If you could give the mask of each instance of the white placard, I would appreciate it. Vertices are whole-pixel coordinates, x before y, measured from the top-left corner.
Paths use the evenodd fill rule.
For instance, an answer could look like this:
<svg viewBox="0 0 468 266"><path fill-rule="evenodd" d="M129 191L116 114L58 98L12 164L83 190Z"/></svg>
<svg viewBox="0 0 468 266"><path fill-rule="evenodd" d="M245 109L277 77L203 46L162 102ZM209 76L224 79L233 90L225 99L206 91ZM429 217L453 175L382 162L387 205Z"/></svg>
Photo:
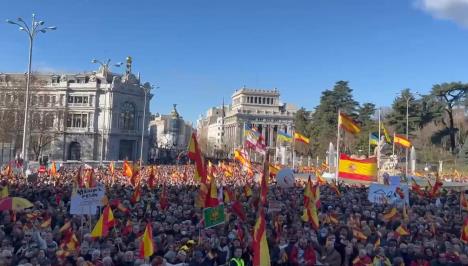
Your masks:
<svg viewBox="0 0 468 266"><path fill-rule="evenodd" d="M381 204L385 203L399 205L397 206L402 206L405 201L409 206L409 195L408 186L406 185L395 186L395 185L371 184L369 188L368 199L371 203ZM398 187L401 189L404 195L404 199L401 199L400 195L396 191Z"/></svg>
<svg viewBox="0 0 468 266"><path fill-rule="evenodd" d="M105 194L105 188L102 184L98 184L96 187L90 188L78 188L71 198L70 214L95 214L97 206L102 206L102 200Z"/></svg>

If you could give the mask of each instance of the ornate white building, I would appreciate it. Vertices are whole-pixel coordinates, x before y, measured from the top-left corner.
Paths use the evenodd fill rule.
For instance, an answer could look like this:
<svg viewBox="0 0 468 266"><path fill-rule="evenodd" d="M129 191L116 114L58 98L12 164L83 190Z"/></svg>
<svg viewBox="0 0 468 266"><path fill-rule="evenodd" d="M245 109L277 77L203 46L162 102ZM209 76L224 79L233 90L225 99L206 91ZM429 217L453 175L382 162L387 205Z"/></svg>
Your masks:
<svg viewBox="0 0 468 266"><path fill-rule="evenodd" d="M192 132L192 125L185 121L182 116L180 116L176 108L176 104L175 103L171 114L167 115L156 114L150 122L149 126L150 128L150 157L153 161L163 158L167 159L171 158L172 159L176 157L179 151L186 151Z"/></svg>
<svg viewBox="0 0 468 266"><path fill-rule="evenodd" d="M269 149L275 151L278 159L281 153L277 144L277 135L278 129L290 134L293 130L294 116L298 108L290 104L281 103L280 98L280 92L276 89L270 90L249 89L245 87L234 92L231 104L226 106L217 107L209 109L206 116L199 119L197 123L198 133L202 139L206 136L206 153L214 155L216 150L224 150L232 155L233 149L242 146L244 139L243 129L247 125L257 128L264 138ZM283 157L286 156L283 151Z"/></svg>
<svg viewBox="0 0 468 266"><path fill-rule="evenodd" d="M72 74L33 74L31 82L28 139L28 160L34 160L40 157L46 157L50 160L94 161L105 160L138 160L140 156L140 149L142 128L144 133L143 157L146 161L148 142L149 103L152 97L149 83L141 84L140 79L131 73L131 57L127 61L127 69L125 74L110 73L108 64L102 64L98 72L91 72ZM24 93L26 78L25 74L8 74L0 73L0 114L3 119L0 123L2 142L13 143L16 156L20 153L23 127L24 105ZM12 132L8 132L6 123L11 123Z"/></svg>

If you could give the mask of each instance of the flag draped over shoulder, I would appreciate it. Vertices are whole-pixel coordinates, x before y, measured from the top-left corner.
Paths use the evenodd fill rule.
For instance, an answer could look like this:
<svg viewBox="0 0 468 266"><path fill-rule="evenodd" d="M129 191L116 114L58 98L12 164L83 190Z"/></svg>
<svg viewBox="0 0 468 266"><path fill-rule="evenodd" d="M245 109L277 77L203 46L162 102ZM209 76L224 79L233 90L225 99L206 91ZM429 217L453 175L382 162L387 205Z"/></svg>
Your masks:
<svg viewBox="0 0 468 266"><path fill-rule="evenodd" d="M266 233L266 223L263 210L260 210L254 229L253 244L253 266L267 266L271 265L268 245Z"/></svg>
<svg viewBox="0 0 468 266"><path fill-rule="evenodd" d="M108 235L110 228L114 226L115 224L114 216L112 210L109 206L106 206L103 211L91 234L91 237L105 237Z"/></svg>
<svg viewBox="0 0 468 266"><path fill-rule="evenodd" d="M360 133L361 130L357 123L349 116L345 114L340 112L339 117L339 126L348 132L353 134L357 134Z"/></svg>
<svg viewBox="0 0 468 266"><path fill-rule="evenodd" d="M153 235L151 223L147 223L144 233L141 238L140 243L140 245L139 254L141 258L145 258L149 257L153 255L155 251L155 245L153 239Z"/></svg>

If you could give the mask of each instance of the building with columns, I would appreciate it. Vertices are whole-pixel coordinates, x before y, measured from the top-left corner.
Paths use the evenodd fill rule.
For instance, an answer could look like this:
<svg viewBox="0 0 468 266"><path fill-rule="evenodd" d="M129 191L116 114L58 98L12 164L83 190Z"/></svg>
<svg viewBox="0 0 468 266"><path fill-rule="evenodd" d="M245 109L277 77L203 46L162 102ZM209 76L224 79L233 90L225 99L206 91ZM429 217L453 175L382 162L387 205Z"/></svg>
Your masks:
<svg viewBox="0 0 468 266"><path fill-rule="evenodd" d="M249 89L245 87L233 92L231 104L224 106L212 108L208 111L206 116L198 119L198 130L203 142L203 136L207 135L206 142L206 146L211 153L217 149L224 150L231 154L235 148L241 147L244 141L244 137L243 130L246 125L257 128L264 138L267 146L271 152L276 153L276 159L279 160L287 155L281 151L281 147L277 141L277 133L279 129L290 134L293 130L294 116L298 109L293 105L280 102L280 93L277 89L271 90Z"/></svg>
<svg viewBox="0 0 468 266"><path fill-rule="evenodd" d="M149 124L150 130L150 157L151 161L156 162L162 160L172 160L176 158L180 152L187 150L188 145L192 132L192 124L187 122L183 118L178 112L174 103L172 112L167 115L158 114L154 115Z"/></svg>
<svg viewBox="0 0 468 266"><path fill-rule="evenodd" d="M135 160L140 158L141 137L143 131L143 159L145 160L148 153L148 140L149 104L152 97L150 91L151 87L150 83L141 84L140 78L131 73L131 57L127 61L127 68L124 74L118 74L110 71L108 64L102 64L98 71L69 74L46 74L34 73L31 80L29 124L27 137L28 157L30 161L45 157L49 160L66 161ZM24 105L24 95L26 80L25 74L10 74L0 73L0 115L2 119L0 123L0 134L1 142L11 143L15 157L20 153L23 127Z"/></svg>

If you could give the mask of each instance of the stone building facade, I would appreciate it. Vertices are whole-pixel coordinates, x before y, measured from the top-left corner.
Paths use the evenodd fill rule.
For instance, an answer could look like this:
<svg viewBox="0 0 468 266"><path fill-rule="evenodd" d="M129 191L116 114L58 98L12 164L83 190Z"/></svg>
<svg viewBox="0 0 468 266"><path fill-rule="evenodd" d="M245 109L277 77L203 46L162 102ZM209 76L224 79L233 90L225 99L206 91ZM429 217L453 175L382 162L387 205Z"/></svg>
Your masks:
<svg viewBox="0 0 468 266"><path fill-rule="evenodd" d="M168 115L156 114L149 123L150 131L150 157L153 162L162 159L175 159L179 153L186 150L192 133L192 125L183 119L179 114L176 108L176 104L175 103L172 112Z"/></svg>
<svg viewBox="0 0 468 266"><path fill-rule="evenodd" d="M73 74L44 74L36 73L32 75L30 92L29 127L27 131L28 158L32 161L46 156L49 160L66 161L135 160L139 160L142 129L144 135L143 142L143 156L145 161L148 153L148 140L149 104L152 97L149 83L141 84L140 79L131 73L131 60L127 65L127 70L125 74L110 73L108 65L101 65L99 71ZM4 118L0 123L2 142L13 143L16 156L21 152L21 143L23 127L24 105L24 95L26 80L25 74L8 74L0 73L0 114L2 118L10 117L8 121ZM12 130L8 131L6 123L11 123ZM142 118L145 111L145 119Z"/></svg>
<svg viewBox="0 0 468 266"><path fill-rule="evenodd" d="M266 143L267 147L277 155L277 161L282 153L283 157L287 156L284 152L280 152L281 147L277 141L277 132L280 130L290 134L293 130L294 116L298 109L293 105L280 102L280 93L278 89L271 90L249 89L245 87L235 91L231 98L231 104L224 106L211 108L205 117L201 117L197 123L199 134L202 138L201 142L203 143L203 138L206 134L206 142L207 154L215 154L217 149L226 151L232 155L234 149L242 146L244 139L244 135L243 130L246 125L257 128L264 138Z"/></svg>

